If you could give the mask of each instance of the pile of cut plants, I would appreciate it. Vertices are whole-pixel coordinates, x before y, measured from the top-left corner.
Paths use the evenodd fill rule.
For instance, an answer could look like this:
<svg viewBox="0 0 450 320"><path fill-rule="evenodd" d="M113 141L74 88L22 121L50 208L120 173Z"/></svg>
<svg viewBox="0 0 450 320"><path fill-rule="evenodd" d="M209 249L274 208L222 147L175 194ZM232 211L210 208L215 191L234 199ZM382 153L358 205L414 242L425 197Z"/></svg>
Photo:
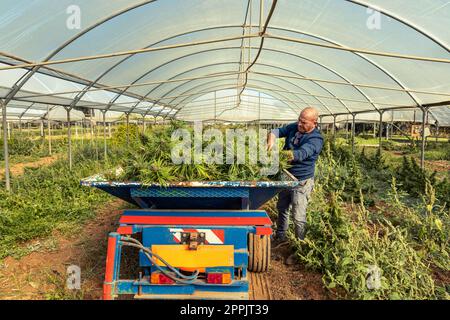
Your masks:
<svg viewBox="0 0 450 320"><path fill-rule="evenodd" d="M108 180L127 182L135 181L145 184L154 184L165 185L187 181L261 181L280 180L283 170L289 168L289 154L280 151L278 159L274 159L270 153L264 153L268 158L264 165L255 154L251 152L250 144L255 142L245 138L245 158L238 162L236 156L238 149L237 137L230 143L226 143L224 128L217 129L222 140L216 138L201 142L199 154L199 146L192 139L192 143L184 146L184 156L190 159L177 164L173 160L173 152L178 150L181 142L173 139L173 133L180 129L184 129L194 136L194 129L181 122L174 122L168 126L156 126L145 132L137 132L137 139L133 136L126 148L125 154L120 162L119 170L114 170L103 175ZM277 168L270 170L271 174L267 174L271 161L278 161ZM124 141L124 137L114 137L120 141ZM265 151L261 145L257 153ZM230 153L233 157L230 162ZM216 148L217 144L222 147Z"/></svg>

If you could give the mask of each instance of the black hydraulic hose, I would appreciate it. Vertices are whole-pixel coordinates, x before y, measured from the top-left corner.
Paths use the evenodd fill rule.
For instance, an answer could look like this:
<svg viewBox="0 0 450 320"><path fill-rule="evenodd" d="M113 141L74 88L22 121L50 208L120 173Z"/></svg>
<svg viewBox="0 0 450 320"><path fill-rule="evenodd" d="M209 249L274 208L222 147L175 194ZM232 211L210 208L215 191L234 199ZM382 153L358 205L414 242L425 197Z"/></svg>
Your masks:
<svg viewBox="0 0 450 320"><path fill-rule="evenodd" d="M197 269L192 276L187 276L182 274L161 257L158 255L154 253L148 248L147 248L141 243L137 240L132 238L126 238L122 237L121 239L123 244L134 247L140 249L151 256L152 257L154 256L164 264L172 271L177 274L180 278L188 280L193 280L197 279L199 272ZM156 265L156 262L152 259L149 260ZM130 241L135 243L130 243L126 241Z"/></svg>

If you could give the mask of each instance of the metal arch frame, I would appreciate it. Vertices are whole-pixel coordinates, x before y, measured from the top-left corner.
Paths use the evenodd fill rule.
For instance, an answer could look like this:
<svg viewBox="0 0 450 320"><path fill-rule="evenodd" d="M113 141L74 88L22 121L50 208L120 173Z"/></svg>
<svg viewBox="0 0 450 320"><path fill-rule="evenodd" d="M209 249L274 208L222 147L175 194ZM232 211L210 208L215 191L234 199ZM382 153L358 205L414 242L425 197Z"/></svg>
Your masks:
<svg viewBox="0 0 450 320"><path fill-rule="evenodd" d="M122 14L130 11L134 9L145 5L154 2L154 1L146 1L142 3L136 5L122 10L96 23L64 44L50 55L46 60L47 62L53 56L63 49L68 45L85 34L91 30L104 23ZM423 30L417 26L402 18L385 10L380 9L379 11L401 23L402 23L412 28L437 44L449 51L449 49L437 38L433 35ZM40 67L39 66L28 72L26 77L18 87L17 84L23 77L17 81L12 91L8 94L5 103L5 107L9 102L21 88ZM361 1L351 0L345 0L354 4L369 8L370 5Z"/></svg>
<svg viewBox="0 0 450 320"><path fill-rule="evenodd" d="M178 60L198 54L207 52L216 51L227 49L236 49L239 47L231 47L227 48L217 48L204 50L192 53L179 57L175 58L157 66L143 74L135 80L127 87L120 93L109 102L108 105L112 104L120 98L130 87L132 85L136 83L147 76L154 71L160 68ZM148 93L130 109L129 113L133 112L134 108L147 98L154 89L158 88L161 84L158 85L158 86L153 89ZM152 103L156 104L158 100L154 100L156 101L152 101ZM203 29L200 31L211 30L209 29ZM222 28L220 27L214 27L216 28L211 28L213 29ZM109 110L109 107L106 109ZM235 29L235 26L231 26L234 27Z"/></svg>
<svg viewBox="0 0 450 320"><path fill-rule="evenodd" d="M228 80L229 79L224 79L222 80L218 80L207 83L203 83L196 85L193 87L187 90L183 91L180 95L181 96L183 96L184 93L197 89L199 87L209 84L216 83L220 81ZM192 97L193 96L188 96L175 105L173 106L175 107L179 106L184 101ZM180 86L176 86L178 87L174 88L170 91L165 94L166 95L175 90L179 89ZM179 97L175 97L168 103L171 103L175 101ZM301 98L299 99L302 101L306 104L308 103ZM274 87L278 87L281 88L280 86L274 85ZM296 97L297 97L294 93L293 95ZM188 82L184 83L187 84L188 84ZM260 82L264 82L266 81L262 81ZM165 96L161 97L162 98Z"/></svg>
<svg viewBox="0 0 450 320"><path fill-rule="evenodd" d="M195 53L191 53L187 55L171 60L151 70L145 74L143 77L134 81L136 82L147 76L152 72L175 61L191 56L202 53L214 51L218 51L232 49L237 49L240 47L229 47L227 48L217 48L200 51ZM172 77L167 80L171 80L182 74L193 71L203 68L222 64L237 64L237 62L227 62L223 63L219 63L204 65L199 66L183 72L179 73ZM145 94L143 97L146 98L155 90L164 84L158 84L158 85ZM130 112L133 112L134 108L142 102L143 101L140 101L137 103L132 107ZM159 103L161 99L156 99L158 100L155 100L154 104L158 104ZM121 96L119 95L115 101ZM229 75L233 75L230 73ZM228 76L228 75L224 75L224 76ZM201 79L197 79L195 80L199 80Z"/></svg>
<svg viewBox="0 0 450 320"><path fill-rule="evenodd" d="M450 52L450 48L441 40L432 34L409 21L387 10L381 8L376 6L376 10L385 15L409 27L418 32L439 46L443 48L448 52ZM375 8L371 6L367 3L363 1L355 0L345 0L345 1L367 8Z"/></svg>
<svg viewBox="0 0 450 320"><path fill-rule="evenodd" d="M315 84L320 88L326 91L331 97L329 98L333 98L337 100L350 112L350 110L346 104L339 98L335 95L328 89L319 84L316 81L312 80L308 80ZM281 67L266 64L262 63L255 63L255 65L265 66L266 67L270 67L288 72L301 77L305 77L301 74ZM325 103L324 107L328 110L331 115L333 115L333 112L329 109L327 105ZM309 93L311 93L304 89L302 89ZM274 77L279 78L281 77L274 76Z"/></svg>
<svg viewBox="0 0 450 320"><path fill-rule="evenodd" d="M279 77L274 77L280 80L286 82L290 85L291 85L305 92L313 98L317 100L330 114L334 113L328 108L326 104L325 104L316 96L309 91L302 87L292 82L285 79L283 79ZM343 106L346 107L345 103L344 103L334 95L327 91L331 96L329 97L331 98L335 98L340 101ZM175 108L189 98L190 97L188 97L179 102L178 104L174 105ZM285 69L273 66L272 67L282 70L284 70ZM187 103L192 102L190 101L186 103L185 103L183 107L182 107L177 110L181 110ZM294 93L290 93L293 95L297 97L297 94ZM303 103L307 103L306 101L302 99ZM174 101L176 99L173 99L170 103ZM261 81L263 80L254 80L257 81ZM268 82L263 81L264 82L266 83ZM322 89L326 90L325 88Z"/></svg>
<svg viewBox="0 0 450 320"><path fill-rule="evenodd" d="M223 87L223 85L213 86L194 94L195 96L199 96L217 91L228 90L236 89L236 88L235 84L231 83L230 83L228 87ZM261 90L258 92L261 92L270 96L275 100L280 102L285 106L287 110L289 110L293 112L293 114L298 114L298 110L296 110L287 103L276 98L276 96L281 96L281 99L283 99L283 96L278 93L274 93L270 91L266 92L266 90ZM257 90L252 88L254 87L249 85L247 89L255 91ZM184 109L180 109L172 116L175 117L178 113L178 112L183 110ZM307 103L305 102L297 102L301 104L307 105ZM202 86L206 85L207 84L202 84Z"/></svg>
<svg viewBox="0 0 450 320"><path fill-rule="evenodd" d="M218 63L200 66L177 74L171 78L169 79L173 79L179 76L199 69L211 66L226 64L238 64L238 62L225 62L223 63ZM351 112L344 102L340 99L337 97L326 88L314 81L310 80L309 80L329 94L331 94L329 98L333 98L333 97L337 100L350 112ZM300 76L303 77L303 75L290 71L281 67L269 65L267 64L257 63L254 65L262 65L275 68L276 69L287 71ZM313 94L309 91L291 82L288 82L298 87L302 90L306 91L308 94L320 102L320 101L317 96ZM333 114L333 112L325 105L327 104L320 103L331 113L329 114ZM161 86L159 85L153 89L152 92ZM281 79L280 80L286 81L287 80L279 78ZM181 85L188 83L189 82L185 82ZM163 97L167 94L171 92L167 92ZM197 80L201 80L199 79L194 79Z"/></svg>
<svg viewBox="0 0 450 320"><path fill-rule="evenodd" d="M178 110L176 114L177 114L179 110L182 110L184 106L188 103L192 101L192 100L184 104L183 107L182 107L178 109L175 107L177 107L182 104L183 104L183 102L193 97L187 97L185 98L175 105L174 104L175 109L177 109ZM270 83L272 85L276 87L283 88L282 86L275 84L262 80L257 79L259 80L254 79L254 81L266 83ZM308 93L308 94L312 94L310 92L305 89L304 89L301 87L299 87L294 84L283 79L281 79L296 87ZM326 109L328 110L328 108L324 105L322 101L315 97L312 97L315 99ZM302 103L309 104L308 102L307 102L301 98ZM296 95L298 94L290 93L297 98L300 98ZM197 86L193 88L193 89L197 88ZM175 100L174 98L171 102ZM294 103L290 101L288 101L291 103ZM285 104L288 105L288 103Z"/></svg>
<svg viewBox="0 0 450 320"><path fill-rule="evenodd" d="M356 90L366 99L368 103L372 104L372 105L377 112L379 110L365 93L346 78L336 71L335 70L320 63L305 57L291 53L280 50L265 48L264 50L280 53L288 55L291 55L297 58L305 60L311 63L315 64L324 69L334 74L346 82ZM190 80L179 85L178 87L190 82ZM160 101L158 99L157 103ZM170 91L169 92L173 91L173 89ZM177 87L173 88L176 89Z"/></svg>
<svg viewBox="0 0 450 320"><path fill-rule="evenodd" d="M238 28L243 26L231 25L226 25L224 26L217 26L209 28L199 29L175 35L168 38L163 39L146 47L147 48L164 41L188 34L205 31L217 29L230 28ZM205 52L208 52L208 49L203 51L196 52L180 57L178 57L172 60L166 62L145 73L145 74L133 81L131 84L133 84L140 80L159 68L177 60L193 55ZM301 32L294 30L272 27L267 27L270 29L277 29L297 33L301 33L332 43L342 46L342 45L324 38L311 34ZM119 62L99 77L103 77L113 69L119 65L135 55L136 54L132 54ZM126 87L116 98L112 100L114 104L114 102L130 88ZM365 60L371 64L375 64L373 62L358 53L354 53L361 57ZM226 48L216 48L214 49L209 49L210 51L215 50L222 50ZM381 71L387 75L392 78L389 74L377 66ZM163 84L161 84L153 89L156 89ZM136 107L143 99L135 105ZM349 84L353 84L347 80L346 80ZM144 97L146 98L151 93L150 93ZM250 26L251 29L255 26ZM403 89L407 89L404 86ZM105 109L109 111L109 108ZM370 102L370 98L368 101Z"/></svg>
<svg viewBox="0 0 450 320"><path fill-rule="evenodd" d="M266 48L265 50L284 54L289 55L302 59L319 66L320 67L334 74L346 82L350 85L362 95L367 101L369 103L373 106L376 111L378 111L379 110L368 96L364 92L345 77L335 70L321 63L311 59L298 55L280 50L278 50ZM350 113L354 113L352 110Z"/></svg>
<svg viewBox="0 0 450 320"><path fill-rule="evenodd" d="M177 74L171 78L169 79L173 79L181 75L207 67L225 64L238 64L238 62L225 62L221 63L218 63L206 65L199 66L182 72ZM165 93L160 99L156 101L156 104L160 102L163 98L173 90L177 89L181 86L190 82L190 81L188 81L181 84L181 85L174 88L170 91ZM302 90L308 92L309 96L310 95L320 102L320 100L308 91L299 86L292 83L292 82L288 82L298 87ZM161 84L151 90L146 96L150 95L151 93L152 92L161 86ZM328 106L324 105L321 101L321 103L331 114L332 112L326 107ZM200 79L195 79L191 81L202 80ZM320 87L327 91L326 89L319 85L318 86ZM132 108L130 112L134 112ZM237 46L232 48L237 49ZM287 81L284 79L279 79L285 81ZM335 97L334 95L330 93L331 95ZM149 112L152 109L150 108Z"/></svg>
<svg viewBox="0 0 450 320"><path fill-rule="evenodd" d="M32 103L31 103L19 117L19 120L20 122L22 118L28 110L30 110L31 107L35 105L35 102L34 102Z"/></svg>
<svg viewBox="0 0 450 320"><path fill-rule="evenodd" d="M89 32L107 22L119 16L135 9L154 2L157 0L147 0L137 4L118 11L111 15L96 22L92 25L70 39L49 54L43 61L48 61L64 49L69 45ZM42 66L36 66L27 72L15 82L12 90L8 94L4 100L5 108L9 103L19 91Z"/></svg>
<svg viewBox="0 0 450 320"><path fill-rule="evenodd" d="M346 108L348 112L351 112L347 105L346 105L344 101L343 101L331 92L331 91L324 87L314 81L310 80L311 82L315 84L320 88L324 90L330 95L330 99L334 99L333 98L337 100ZM298 76L303 77L304 77L302 74L292 71L276 66L274 66L262 63L255 63L255 65L260 65L268 67L270 67L288 72L289 72ZM295 86L300 88L305 91L316 99L316 100L321 101L318 96L317 96L313 94L309 91L304 88L299 86L295 84ZM322 103L325 108L326 109L327 109L331 116L334 113L329 109L327 105ZM272 75L272 77L285 81L287 81L287 80L277 76ZM291 82L289 81L289 83L293 83ZM268 76L270 75L265 75Z"/></svg>
<svg viewBox="0 0 450 320"><path fill-rule="evenodd" d="M390 78L402 88L406 90L406 87L394 76L389 72L370 59L359 53L351 52L374 66L387 76ZM342 44L317 35L296 30L287 29L287 28L272 27L268 27L268 29L282 30L295 33L302 34L315 38L320 39L329 43L332 43L337 45L342 46ZM412 96L411 92L406 91L405 93L408 94L417 105L420 105L416 98ZM374 106L375 109L379 111L378 109L371 101L366 95L360 92L368 101L370 103ZM222 28L226 27L237 28L240 26L218 26L214 28ZM356 89L357 86L345 79L344 80L350 84ZM199 51L201 52L192 53L189 55L194 55L204 51ZM221 48L219 49L211 49L214 50L221 50L225 48ZM150 71L144 76L146 76L152 72ZM188 33L198 32L197 31L193 31ZM154 88L155 89L162 85L162 84ZM249 26L252 28L255 26ZM165 63L170 63L169 61ZM176 58L178 59L182 57ZM349 109L347 108L349 111L351 113ZM204 31L204 29L201 30Z"/></svg>
<svg viewBox="0 0 450 320"><path fill-rule="evenodd" d="M329 94L331 99L333 98L337 100L350 112L349 108L346 105L341 99L336 96L326 88L316 82L317 81L311 80L306 80L305 78L305 81L310 81ZM263 66L272 68L285 71L301 77L305 77L301 74L293 71L277 66L261 63L255 63L256 66ZM302 87L302 90L306 91L310 95L317 99L319 98L312 94L307 90ZM325 104L324 106L328 111L333 116L333 112L329 109L327 105ZM189 101L185 104L190 103ZM273 76L279 78L281 77ZM283 80L285 79L280 79Z"/></svg>
<svg viewBox="0 0 450 320"><path fill-rule="evenodd" d="M239 26L218 26L220 27L215 27L211 29L218 28L222 28L231 27L237 28ZM182 34L187 34L195 32L196 31L192 31L190 32L184 33ZM127 59L131 57L132 56L127 56L129 57L125 58L122 62ZM296 32L298 32L293 30L288 30L286 31ZM201 29L200 31L209 30L207 29ZM178 35L174 36L170 37L172 38L177 37ZM162 40L159 42L163 41L165 40ZM328 40L327 40L327 41L331 42ZM276 28L271 28L274 29ZM277 28L280 29L282 28ZM210 29L212 28L208 28Z"/></svg>
<svg viewBox="0 0 450 320"><path fill-rule="evenodd" d="M212 103L198 104L196 103L208 102L214 100L212 99L209 99L205 100L201 100L193 102L192 101L193 105L189 107L191 110L203 107L210 106L211 104ZM264 102L246 101L245 103L249 106L259 105L259 104L270 107L277 108L277 106L275 105ZM217 100L229 99L234 98L237 96L235 95L232 95L228 96L218 97ZM224 105L229 103L229 101L217 101L215 105L220 106ZM264 99L266 100L282 102L282 101L275 98L260 97L262 98L260 99ZM259 97L254 95L247 94L242 96L249 98L253 98L257 99ZM252 91L255 89L251 89ZM181 108L180 111L182 110Z"/></svg>
<svg viewBox="0 0 450 320"><path fill-rule="evenodd" d="M370 64L374 66L405 90L407 90L405 86L393 75L382 67L370 59L359 53L353 52L352 53L360 57L364 60ZM269 29L275 29L282 30L295 33L305 34L305 35L320 39L327 42L336 44L337 45L342 46L342 44L330 40L310 33L301 32L301 31L287 29L274 27L269 27ZM368 103L372 104L376 111L381 112L369 98L369 97L358 88L349 81L338 74L339 76L356 89L368 100ZM418 102L417 98L412 95L408 90L404 92L409 95L414 102L420 107L421 104ZM354 113L352 112L347 108L350 113ZM380 109L384 110L383 108Z"/></svg>
<svg viewBox="0 0 450 320"><path fill-rule="evenodd" d="M198 85L183 92L183 93L197 89L199 87L214 83L220 81L225 81L223 80L218 80L213 82L207 83L203 83ZM263 82L275 87L282 88L281 86L270 83L263 80L253 80L256 81ZM296 113L300 110L294 110L289 103L283 102L289 108ZM295 97L302 101L303 104L308 105L308 103L304 100L302 98L298 97L294 94L293 94ZM177 104L176 106L180 105L182 102L191 97L187 97L178 103ZM283 95L279 93L276 93L288 101L291 99L288 99ZM298 108L297 104L291 102L294 106ZM202 94L206 92L202 92L198 94ZM273 93L268 94L273 96ZM183 108L181 108L177 110L181 110ZM205 90L210 90L209 88ZM172 101L176 99L176 98L172 100ZM175 115L179 113L177 111L177 113Z"/></svg>
<svg viewBox="0 0 450 320"><path fill-rule="evenodd" d="M371 59L360 53L354 52L350 52L358 56L372 65L386 75L397 84L400 88L404 89L406 94L413 100L420 108L421 104L415 95L407 90L405 85L395 76L390 72ZM326 42L337 45L342 47L343 45L340 43L330 39L310 33L302 31L297 31L283 28L271 27L273 29L291 32L305 35L314 38L319 39Z"/></svg>
<svg viewBox="0 0 450 320"><path fill-rule="evenodd" d="M179 37L190 34L218 29L234 28L238 28L240 26L230 25L225 25L223 26L218 26L200 29L198 29L191 31L185 32L168 37L153 43L143 48L146 49L166 41ZM79 100L81 99L88 90L97 84L102 78L108 74L117 67L123 63L137 55L137 53L133 53L119 61L115 64L109 68L103 73L92 83L88 86L86 86L80 94L82 94ZM140 80L158 68L163 66L167 63L165 63L160 65L149 71L129 84L132 85ZM125 87L118 95L117 99L113 100L115 101L125 93L130 87Z"/></svg>
<svg viewBox="0 0 450 320"><path fill-rule="evenodd" d="M213 86L211 87L193 94L192 95L191 97L198 95L201 95L215 91L217 91L217 89L222 90L234 89L236 88L234 84L230 84L229 88L222 85ZM270 96L277 96L281 97L286 100L284 101L280 101L281 100L275 98L276 100L281 102L285 105L295 113L299 112L298 111L298 110L293 109L293 108L289 103L285 102L285 101L289 101L291 99L288 99L283 95L277 92L276 93L269 91L267 93L265 88L264 91L260 91ZM222 80L218 80L213 82L200 84L190 89L185 91L186 92L193 90L199 87L208 85L209 84L216 83L220 81L226 81L226 79ZM292 103L295 107L299 108L298 107L295 103L300 103L306 105L308 105L308 103L302 99L300 98L301 101L293 103ZM273 84L269 84L274 86L275 87L280 87L278 86Z"/></svg>

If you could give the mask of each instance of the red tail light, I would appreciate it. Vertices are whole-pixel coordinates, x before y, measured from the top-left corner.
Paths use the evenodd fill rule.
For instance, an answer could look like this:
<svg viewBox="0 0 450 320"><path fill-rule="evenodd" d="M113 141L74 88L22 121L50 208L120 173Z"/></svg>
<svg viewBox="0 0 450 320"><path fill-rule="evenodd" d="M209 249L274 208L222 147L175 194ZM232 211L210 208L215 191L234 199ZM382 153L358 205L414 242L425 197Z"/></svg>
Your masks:
<svg viewBox="0 0 450 320"><path fill-rule="evenodd" d="M207 283L216 284L226 284L231 283L231 277L230 273L208 273L207 276Z"/></svg>
<svg viewBox="0 0 450 320"><path fill-rule="evenodd" d="M161 273L152 273L151 278L151 283L154 284L172 284L176 282L167 276Z"/></svg>

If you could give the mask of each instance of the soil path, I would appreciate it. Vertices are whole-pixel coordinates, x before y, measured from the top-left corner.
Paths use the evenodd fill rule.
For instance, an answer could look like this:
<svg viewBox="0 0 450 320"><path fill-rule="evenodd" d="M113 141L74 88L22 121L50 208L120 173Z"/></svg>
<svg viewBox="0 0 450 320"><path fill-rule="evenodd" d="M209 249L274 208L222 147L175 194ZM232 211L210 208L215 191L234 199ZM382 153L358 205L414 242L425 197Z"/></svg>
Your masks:
<svg viewBox="0 0 450 320"><path fill-rule="evenodd" d="M117 200L109 203L97 211L97 216L82 227L80 232L68 237L58 234L54 234L51 239L36 241L27 245L37 246L38 250L18 260L11 257L6 258L0 265L0 299L101 299L105 262L107 238L108 233L116 229L118 225L118 220L125 205L123 201ZM299 265L291 266L286 266L283 261L291 252L287 249L273 252L271 269L265 273L249 273L250 287L249 298L255 300L277 300L328 299L327 291L322 287L321 275L307 271ZM81 291L66 290L67 268L72 265L80 266L81 272ZM125 274L127 267L127 261L122 261Z"/></svg>
<svg viewBox="0 0 450 320"><path fill-rule="evenodd" d="M51 164L57 160L59 156L58 155L54 155L54 156L45 157L33 162L18 163L10 166L10 171L13 176L23 175L25 168L38 168L36 167L46 166ZM1 169L0 170L0 177L4 177L5 169L3 168Z"/></svg>

